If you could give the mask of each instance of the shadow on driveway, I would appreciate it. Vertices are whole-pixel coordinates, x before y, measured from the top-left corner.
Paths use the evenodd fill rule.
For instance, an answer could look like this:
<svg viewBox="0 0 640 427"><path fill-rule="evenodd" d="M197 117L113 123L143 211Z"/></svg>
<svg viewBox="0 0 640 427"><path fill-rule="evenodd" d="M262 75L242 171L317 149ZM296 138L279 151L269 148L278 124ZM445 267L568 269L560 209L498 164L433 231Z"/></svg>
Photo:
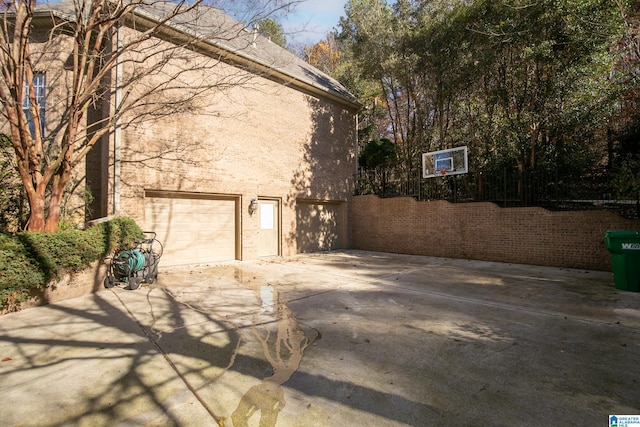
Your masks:
<svg viewBox="0 0 640 427"><path fill-rule="evenodd" d="M543 425L550 419L561 425L602 425L610 414L640 414L640 294L616 291L610 273L351 251L161 271L158 282L135 291L118 288L88 296L3 316L0 325L0 388L5 403L0 407L2 425L64 426L75 425L286 426L385 425Z"/></svg>

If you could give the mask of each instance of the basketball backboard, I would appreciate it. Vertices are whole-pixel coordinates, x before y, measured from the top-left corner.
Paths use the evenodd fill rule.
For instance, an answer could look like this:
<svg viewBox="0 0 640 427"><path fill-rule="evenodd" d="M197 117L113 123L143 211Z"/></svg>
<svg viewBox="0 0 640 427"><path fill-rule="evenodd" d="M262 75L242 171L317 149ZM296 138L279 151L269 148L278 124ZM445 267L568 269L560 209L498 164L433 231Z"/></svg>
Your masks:
<svg viewBox="0 0 640 427"><path fill-rule="evenodd" d="M468 161L467 146L463 146L450 149L436 151L422 154L423 178L430 178L440 176L463 174L468 172Z"/></svg>

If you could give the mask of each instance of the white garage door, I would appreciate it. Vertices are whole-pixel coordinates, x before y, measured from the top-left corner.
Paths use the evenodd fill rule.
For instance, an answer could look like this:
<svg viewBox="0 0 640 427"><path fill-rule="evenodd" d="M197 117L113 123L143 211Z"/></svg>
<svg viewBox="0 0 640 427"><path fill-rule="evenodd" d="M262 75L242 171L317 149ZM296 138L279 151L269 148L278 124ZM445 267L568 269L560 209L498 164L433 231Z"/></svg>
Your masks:
<svg viewBox="0 0 640 427"><path fill-rule="evenodd" d="M158 240L162 243L164 251L160 262L160 266L186 265L191 264L202 264L236 259L236 200L232 198L176 197L173 193L171 197L159 193L148 193L145 199L145 231L156 231Z"/></svg>
<svg viewBox="0 0 640 427"><path fill-rule="evenodd" d="M342 211L344 203L328 203L320 202L298 201L296 208L297 227L296 231L297 249L298 253L306 253L339 249L343 247L343 231L344 223Z"/></svg>

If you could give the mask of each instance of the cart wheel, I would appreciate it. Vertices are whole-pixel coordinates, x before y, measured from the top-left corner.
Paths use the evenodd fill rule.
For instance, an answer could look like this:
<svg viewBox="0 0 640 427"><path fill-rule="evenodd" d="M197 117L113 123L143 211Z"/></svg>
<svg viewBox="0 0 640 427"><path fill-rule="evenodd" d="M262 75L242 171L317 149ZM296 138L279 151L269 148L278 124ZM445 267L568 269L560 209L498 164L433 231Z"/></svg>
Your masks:
<svg viewBox="0 0 640 427"><path fill-rule="evenodd" d="M104 287L108 289L114 287L115 283L114 277L108 276L104 279Z"/></svg>
<svg viewBox="0 0 640 427"><path fill-rule="evenodd" d="M157 260L156 262L150 265L146 273L145 278L146 283L152 284L157 279L158 273L158 267Z"/></svg>
<svg viewBox="0 0 640 427"><path fill-rule="evenodd" d="M131 277L129 280L129 289L131 290L135 290L139 288L141 283L141 279L137 277Z"/></svg>

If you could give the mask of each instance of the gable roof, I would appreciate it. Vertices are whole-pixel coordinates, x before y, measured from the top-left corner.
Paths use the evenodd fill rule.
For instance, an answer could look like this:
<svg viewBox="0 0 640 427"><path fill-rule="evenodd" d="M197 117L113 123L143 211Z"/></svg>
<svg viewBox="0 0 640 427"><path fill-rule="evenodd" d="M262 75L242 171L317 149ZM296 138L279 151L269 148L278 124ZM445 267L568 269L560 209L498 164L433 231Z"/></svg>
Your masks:
<svg viewBox="0 0 640 427"><path fill-rule="evenodd" d="M153 26L161 23L166 35L170 38L196 41L196 45L201 49L216 54L227 60L260 72L282 83L306 92L330 99L353 111L359 110L362 103L335 79L307 63L297 56L250 29L220 10L209 6L199 5L176 14L177 3L161 0L152 1L148 3L141 3L134 8L127 20L129 25ZM34 16L50 16L67 21L75 21L76 11L73 0L62 0L57 2L38 4Z"/></svg>

